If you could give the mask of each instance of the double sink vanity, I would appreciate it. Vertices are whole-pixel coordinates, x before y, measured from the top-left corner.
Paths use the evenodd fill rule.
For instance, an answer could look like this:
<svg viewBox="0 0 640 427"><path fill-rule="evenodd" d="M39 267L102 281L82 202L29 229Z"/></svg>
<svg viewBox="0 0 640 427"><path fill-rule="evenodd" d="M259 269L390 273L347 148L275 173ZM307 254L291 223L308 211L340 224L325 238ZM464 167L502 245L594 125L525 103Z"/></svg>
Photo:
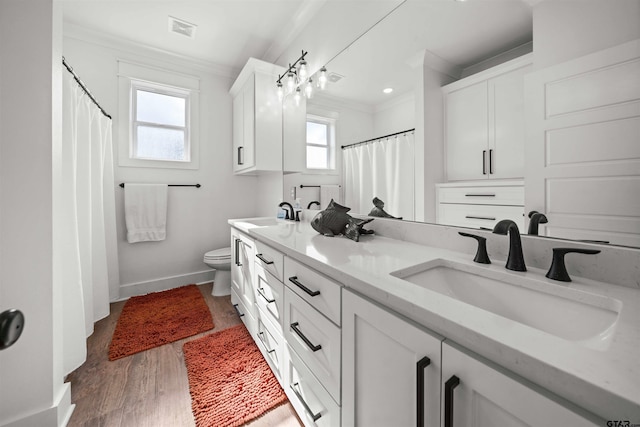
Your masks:
<svg viewBox="0 0 640 427"><path fill-rule="evenodd" d="M508 244L507 236L494 236L487 241L493 264L473 263L473 246L452 227L437 227L439 235L422 244L415 235L433 233L429 225L378 219L369 225L377 234L363 236L358 243L342 237L326 237L315 232L307 221L314 211L306 211L302 222L262 218L230 220L232 252L232 302L305 425L426 426L500 425L561 426L604 425L616 419L640 424L640 290L631 286L619 286L575 276L572 282L559 282L545 278L546 269L528 266L526 273L505 270L503 253ZM600 262L607 257L587 256L586 264ZM542 259L541 253L529 254L525 245L525 258ZM432 243L459 239L455 246Z"/></svg>

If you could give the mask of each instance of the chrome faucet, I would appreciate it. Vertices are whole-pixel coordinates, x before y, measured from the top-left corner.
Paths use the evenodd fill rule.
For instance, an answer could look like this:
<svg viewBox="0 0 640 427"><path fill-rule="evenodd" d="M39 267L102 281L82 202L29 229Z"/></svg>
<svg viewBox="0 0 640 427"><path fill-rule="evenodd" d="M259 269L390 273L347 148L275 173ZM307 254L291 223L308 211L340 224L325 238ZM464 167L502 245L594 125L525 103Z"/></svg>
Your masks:
<svg viewBox="0 0 640 427"><path fill-rule="evenodd" d="M293 207L290 203L286 202L283 202L279 204L280 209L281 208L285 206L289 209L285 209L286 214L285 219L288 220L293 220L294 218L294 211Z"/></svg>
<svg viewBox="0 0 640 427"><path fill-rule="evenodd" d="M520 234L517 225L514 221L507 219L499 221L494 227L493 233L498 234L505 235L509 234L510 243L508 256L506 266L507 269L515 271L527 271L524 259L521 242Z"/></svg>
<svg viewBox="0 0 640 427"><path fill-rule="evenodd" d="M548 223L547 217L543 214L539 212L534 210L534 211L529 212L528 216L530 219L529 226L527 234L532 235L539 235L538 228L539 224L544 224Z"/></svg>

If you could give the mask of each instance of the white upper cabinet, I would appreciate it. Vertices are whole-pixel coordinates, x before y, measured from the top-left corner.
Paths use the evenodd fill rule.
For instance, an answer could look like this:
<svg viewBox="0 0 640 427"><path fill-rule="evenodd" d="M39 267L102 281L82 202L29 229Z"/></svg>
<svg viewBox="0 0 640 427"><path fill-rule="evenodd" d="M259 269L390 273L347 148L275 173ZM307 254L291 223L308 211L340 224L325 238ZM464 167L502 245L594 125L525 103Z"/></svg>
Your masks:
<svg viewBox="0 0 640 427"><path fill-rule="evenodd" d="M443 87L445 107L446 172L448 181L491 179L501 179L522 178L524 174L524 75L530 71L532 58L530 54L476 74Z"/></svg>
<svg viewBox="0 0 640 427"><path fill-rule="evenodd" d="M251 57L230 89L233 100L233 173L256 173L282 170L282 107L276 93L276 79L283 68L255 59Z"/></svg>

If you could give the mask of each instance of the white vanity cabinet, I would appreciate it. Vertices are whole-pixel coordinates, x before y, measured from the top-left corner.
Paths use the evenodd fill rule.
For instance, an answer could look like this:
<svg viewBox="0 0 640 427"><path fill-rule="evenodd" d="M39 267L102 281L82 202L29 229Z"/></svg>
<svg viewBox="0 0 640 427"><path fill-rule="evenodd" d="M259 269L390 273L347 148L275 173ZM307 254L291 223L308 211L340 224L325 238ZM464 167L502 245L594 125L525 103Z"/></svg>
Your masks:
<svg viewBox="0 0 640 427"><path fill-rule="evenodd" d="M276 91L276 81L278 73L282 72L282 68L254 58L250 58L234 83L230 91L233 98L233 171L237 174L282 171L282 107Z"/></svg>
<svg viewBox="0 0 640 427"><path fill-rule="evenodd" d="M247 235L233 228L231 230L231 249L232 253L231 266L231 301L249 332L253 335L257 329L254 282L254 272L255 244L254 240Z"/></svg>
<svg viewBox="0 0 640 427"><path fill-rule="evenodd" d="M550 398L550 394L535 386L530 386L503 370L485 363L469 355L463 350L445 341L442 346L442 427L500 426L509 427L545 427L549 426L580 427L603 425L589 419L587 414L580 415Z"/></svg>
<svg viewBox="0 0 640 427"><path fill-rule="evenodd" d="M520 180L504 180L489 185L484 181L436 184L436 201L437 205L436 220L437 224L475 228L485 228L492 229L498 221L505 219L511 219L517 224L521 232L525 232L524 182Z"/></svg>
<svg viewBox="0 0 640 427"><path fill-rule="evenodd" d="M530 71L533 56L529 54L455 82L443 87L445 116L445 130L446 172L448 181L521 178L524 176L524 75Z"/></svg>
<svg viewBox="0 0 640 427"><path fill-rule="evenodd" d="M345 289L343 293L343 375L342 426L384 427L389 426L414 426L437 427L440 422L440 402L441 338L397 316L375 304Z"/></svg>

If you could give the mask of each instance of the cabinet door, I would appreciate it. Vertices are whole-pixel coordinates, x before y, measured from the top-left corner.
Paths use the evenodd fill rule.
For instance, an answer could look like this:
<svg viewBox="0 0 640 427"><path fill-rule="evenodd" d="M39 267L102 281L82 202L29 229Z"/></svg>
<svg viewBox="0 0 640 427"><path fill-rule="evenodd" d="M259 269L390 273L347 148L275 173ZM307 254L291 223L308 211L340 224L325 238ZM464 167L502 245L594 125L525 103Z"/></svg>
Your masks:
<svg viewBox="0 0 640 427"><path fill-rule="evenodd" d="M488 176L488 166L486 162L488 146L488 113L487 82L485 81L449 93L446 97L446 142L447 174L448 180L466 180L483 179Z"/></svg>
<svg viewBox="0 0 640 427"><path fill-rule="evenodd" d="M244 96L243 92L239 92L233 100L233 129L232 127L233 135L233 171L236 172L245 168L243 160L244 152L244 100Z"/></svg>
<svg viewBox="0 0 640 427"><path fill-rule="evenodd" d="M593 426L599 425L571 410L548 397L539 389L531 388L512 377L466 354L445 342L442 347L442 402L442 427L500 426L502 427Z"/></svg>
<svg viewBox="0 0 640 427"><path fill-rule="evenodd" d="M253 75L248 80L243 89L243 147L240 154L241 165L241 169L247 169L255 166L255 79Z"/></svg>
<svg viewBox="0 0 640 427"><path fill-rule="evenodd" d="M490 135L489 140L488 168L490 178L500 179L507 178L519 178L524 176L524 75L530 71L531 66L526 66L489 80L489 102L491 106L489 110Z"/></svg>
<svg viewBox="0 0 640 427"><path fill-rule="evenodd" d="M441 340L408 322L348 291L343 290L343 393L342 402L343 426L437 426L440 420L440 350Z"/></svg>
<svg viewBox="0 0 640 427"><path fill-rule="evenodd" d="M244 234L232 229L231 237L232 251L231 276L232 278L232 289L242 301L246 310L250 311L253 317L256 317L254 278L253 275L254 269L255 247L253 240Z"/></svg>

